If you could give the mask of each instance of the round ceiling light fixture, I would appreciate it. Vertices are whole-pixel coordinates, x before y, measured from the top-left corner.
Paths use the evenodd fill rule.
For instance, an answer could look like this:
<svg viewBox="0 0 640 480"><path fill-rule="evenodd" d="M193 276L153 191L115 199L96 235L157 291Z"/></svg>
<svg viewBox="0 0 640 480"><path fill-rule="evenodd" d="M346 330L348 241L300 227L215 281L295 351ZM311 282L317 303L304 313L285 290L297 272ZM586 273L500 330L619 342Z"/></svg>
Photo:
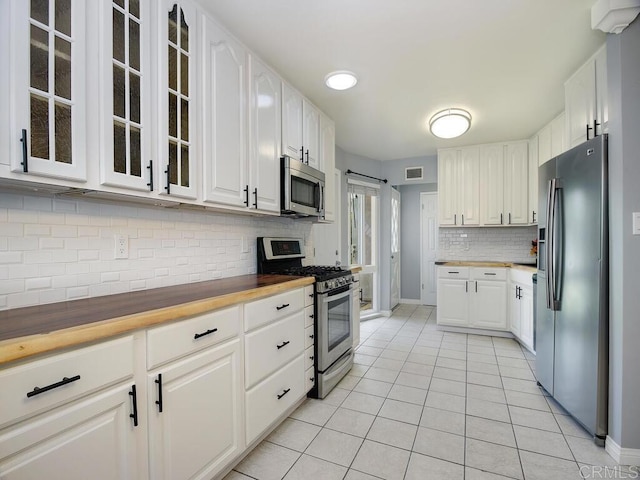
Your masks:
<svg viewBox="0 0 640 480"><path fill-rule="evenodd" d="M471 122L471 117L470 113L463 109L449 108L450 109L443 110L433 115L429 121L429 128L432 134L440 138L448 139L457 137L462 135L469 129Z"/></svg>
<svg viewBox="0 0 640 480"><path fill-rule="evenodd" d="M328 74L325 78L325 84L330 88L337 90L345 90L354 87L357 83L358 80L354 73L347 71L336 71Z"/></svg>

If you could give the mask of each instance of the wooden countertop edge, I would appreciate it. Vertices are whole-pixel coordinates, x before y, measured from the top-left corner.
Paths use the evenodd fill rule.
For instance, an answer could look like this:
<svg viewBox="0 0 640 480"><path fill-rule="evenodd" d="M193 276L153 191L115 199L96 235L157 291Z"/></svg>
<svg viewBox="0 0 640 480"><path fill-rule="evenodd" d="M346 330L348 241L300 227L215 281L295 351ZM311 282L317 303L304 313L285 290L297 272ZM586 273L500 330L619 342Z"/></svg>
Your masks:
<svg viewBox="0 0 640 480"><path fill-rule="evenodd" d="M352 273L359 273L362 271L363 267L359 265L353 265L348 268L350 269Z"/></svg>
<svg viewBox="0 0 640 480"><path fill-rule="evenodd" d="M524 265L511 262L468 261L436 261L436 266L467 266L476 267L499 268L511 268L518 269L526 271L530 271L534 274L537 270L537 267L532 265Z"/></svg>
<svg viewBox="0 0 640 480"><path fill-rule="evenodd" d="M250 301L285 291L313 284L315 280L311 277L304 277L278 284L260 287L210 298L124 316L55 331L44 334L32 335L0 341L0 365L31 356L69 347L100 340L156 325Z"/></svg>

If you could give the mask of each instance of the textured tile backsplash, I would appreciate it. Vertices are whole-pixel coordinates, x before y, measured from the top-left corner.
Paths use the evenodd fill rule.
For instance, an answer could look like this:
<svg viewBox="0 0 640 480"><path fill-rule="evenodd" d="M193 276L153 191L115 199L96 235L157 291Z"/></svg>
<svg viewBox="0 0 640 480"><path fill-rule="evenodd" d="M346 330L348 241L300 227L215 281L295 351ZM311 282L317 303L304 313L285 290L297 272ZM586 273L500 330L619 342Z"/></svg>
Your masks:
<svg viewBox="0 0 640 480"><path fill-rule="evenodd" d="M531 241L537 237L537 227L533 226L524 227L460 228L439 228L439 245L438 258L442 260L505 261L520 263L534 262L536 257L530 255Z"/></svg>
<svg viewBox="0 0 640 480"><path fill-rule="evenodd" d="M255 217L240 215L197 212L66 198L33 196L0 192L0 310L27 306L242 275L256 272L256 236L288 236L305 238L308 252L313 252L311 222L274 217ZM115 234L128 236L129 258L115 259ZM248 240L249 253L242 253L242 237Z"/></svg>

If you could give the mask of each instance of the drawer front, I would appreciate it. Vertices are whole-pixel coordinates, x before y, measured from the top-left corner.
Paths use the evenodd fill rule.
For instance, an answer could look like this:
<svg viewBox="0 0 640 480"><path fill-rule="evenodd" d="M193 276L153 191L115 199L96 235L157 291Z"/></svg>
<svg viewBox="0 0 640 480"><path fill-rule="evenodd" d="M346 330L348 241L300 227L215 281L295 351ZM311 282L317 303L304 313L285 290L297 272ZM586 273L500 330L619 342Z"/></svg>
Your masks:
<svg viewBox="0 0 640 480"><path fill-rule="evenodd" d="M314 328L315 327L311 326L305 328L305 348L313 347L314 343Z"/></svg>
<svg viewBox="0 0 640 480"><path fill-rule="evenodd" d="M458 267L442 266L438 266L438 278L452 278L469 279L469 267Z"/></svg>
<svg viewBox="0 0 640 480"><path fill-rule="evenodd" d="M471 269L471 279L476 280L506 280L507 274L507 268L480 268L476 267Z"/></svg>
<svg viewBox="0 0 640 480"><path fill-rule="evenodd" d="M304 306L304 289L300 288L245 304L244 311L244 321L245 331L249 331L278 319L283 318L303 308Z"/></svg>
<svg viewBox="0 0 640 480"><path fill-rule="evenodd" d="M134 370L134 346L133 335L122 338L54 355L0 371L0 426L51 409L100 389L106 386L132 377ZM40 393L34 394L34 387L40 388Z"/></svg>
<svg viewBox="0 0 640 480"><path fill-rule="evenodd" d="M240 305L229 308L208 313L148 330L147 335L147 368L152 369L166 362L237 336L241 328L241 314Z"/></svg>
<svg viewBox="0 0 640 480"><path fill-rule="evenodd" d="M533 273L523 270L515 269L511 268L509 274L511 281L520 283L524 285L532 287L533 283L532 277Z"/></svg>
<svg viewBox="0 0 640 480"><path fill-rule="evenodd" d="M305 327L313 326L314 324L314 305L310 305L310 306L305 307L305 314L304 312L305 318Z"/></svg>
<svg viewBox="0 0 640 480"><path fill-rule="evenodd" d="M305 306L309 306L314 304L314 285L312 284L313 285L309 285L304 288L304 304Z"/></svg>
<svg viewBox="0 0 640 480"><path fill-rule="evenodd" d="M314 349L313 345L305 349L305 369L313 368L315 363L315 358Z"/></svg>
<svg viewBox="0 0 640 480"><path fill-rule="evenodd" d="M299 311L298 313L245 335L245 379L246 387L249 388L302 353L305 347L303 311Z"/></svg>
<svg viewBox="0 0 640 480"><path fill-rule="evenodd" d="M313 368L312 368L305 370L305 391L308 392L314 387L315 383L315 373Z"/></svg>
<svg viewBox="0 0 640 480"><path fill-rule="evenodd" d="M247 392L246 397L246 440L248 445L279 417L306 394L305 385L305 380L304 360L302 354L299 357Z"/></svg>

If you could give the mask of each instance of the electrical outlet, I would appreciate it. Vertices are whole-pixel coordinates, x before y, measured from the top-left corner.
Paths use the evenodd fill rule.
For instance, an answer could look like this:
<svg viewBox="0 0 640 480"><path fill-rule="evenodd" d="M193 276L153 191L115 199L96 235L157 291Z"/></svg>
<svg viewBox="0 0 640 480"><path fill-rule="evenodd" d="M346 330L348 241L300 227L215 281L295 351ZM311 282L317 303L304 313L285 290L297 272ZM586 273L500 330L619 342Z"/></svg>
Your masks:
<svg viewBox="0 0 640 480"><path fill-rule="evenodd" d="M129 249L128 238L126 235L116 234L114 238L115 238L115 250L114 255L116 259L125 259L129 257Z"/></svg>

